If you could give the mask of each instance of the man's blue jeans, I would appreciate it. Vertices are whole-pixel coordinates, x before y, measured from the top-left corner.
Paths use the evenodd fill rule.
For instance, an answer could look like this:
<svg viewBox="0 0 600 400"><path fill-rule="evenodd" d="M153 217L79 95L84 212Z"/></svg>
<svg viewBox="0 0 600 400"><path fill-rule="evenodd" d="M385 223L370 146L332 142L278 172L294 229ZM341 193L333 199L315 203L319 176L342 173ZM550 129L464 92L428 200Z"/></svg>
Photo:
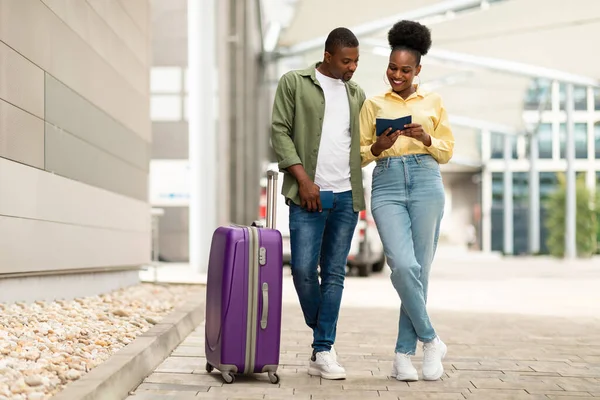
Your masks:
<svg viewBox="0 0 600 400"><path fill-rule="evenodd" d="M321 211L310 212L291 202L289 219L291 250L291 267L294 283L306 323L313 331L313 346L314 352L329 351L335 340L337 322L344 284L346 263L358 217L358 213L353 210L352 191L334 194L333 208ZM321 283L319 283L317 268L320 264Z"/></svg>
<svg viewBox="0 0 600 400"><path fill-rule="evenodd" d="M439 165L431 155L420 154L382 159L378 161L373 173L371 208L384 248L388 264L391 269L391 280L401 299L401 305L398 336L395 351L399 353L414 355L418 338L423 342L429 342L437 337L426 309L429 274L439 236L440 224L444 210L445 196Z"/></svg>

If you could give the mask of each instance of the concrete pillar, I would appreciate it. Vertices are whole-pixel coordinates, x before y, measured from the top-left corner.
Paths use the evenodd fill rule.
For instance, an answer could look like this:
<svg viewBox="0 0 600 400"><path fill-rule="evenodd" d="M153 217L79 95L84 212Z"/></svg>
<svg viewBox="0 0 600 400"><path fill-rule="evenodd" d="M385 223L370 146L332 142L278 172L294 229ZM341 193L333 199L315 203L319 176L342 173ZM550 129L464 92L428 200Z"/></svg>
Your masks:
<svg viewBox="0 0 600 400"><path fill-rule="evenodd" d="M511 169L512 157L512 140L514 140L513 136L509 135L504 135L504 157L505 167L503 175L504 177L503 203L504 207L504 244L503 249L505 254L514 254L514 249L513 240L514 240L513 217L513 174Z"/></svg>
<svg viewBox="0 0 600 400"><path fill-rule="evenodd" d="M540 250L540 195L538 163L539 154L537 130L530 137L530 144L529 159L530 163L529 176L529 245L529 254L537 254Z"/></svg>
<svg viewBox="0 0 600 400"><path fill-rule="evenodd" d="M482 173L481 187L482 195L481 203L482 221L481 226L482 248L483 252L492 252L492 219L491 215L492 211L492 174L488 167L484 166Z"/></svg>
<svg viewBox="0 0 600 400"><path fill-rule="evenodd" d="M207 271L210 246L213 232L216 227L216 188L217 150L215 128L215 71L216 63L215 40L215 0L188 0L188 63L189 95L189 156L190 178L189 227L189 240L190 266L201 274Z"/></svg>
<svg viewBox="0 0 600 400"><path fill-rule="evenodd" d="M567 130L566 145L566 159L567 163L566 174L566 199L565 254L565 259L573 259L577 257L576 240L576 177L574 164L575 156L574 123L573 115L574 113L574 105L573 84L566 84L566 109L567 121L566 126Z"/></svg>
<svg viewBox="0 0 600 400"><path fill-rule="evenodd" d="M217 225L228 225L231 221L231 210L230 206L231 200L231 164L229 160L231 152L231 129L230 125L231 105L231 74L230 70L231 58L230 24L231 14L230 1L221 0L217 2L217 15L216 38L218 45L216 49L217 64L216 79L218 86L217 94L218 102L217 125L216 129L217 135L217 151L220 156L217 174L217 221Z"/></svg>
<svg viewBox="0 0 600 400"><path fill-rule="evenodd" d="M595 120L595 108L594 87L587 87L587 109L588 113L587 124L587 132L588 144L587 148L588 158L588 164L586 180L586 186L593 194L597 190L596 185L595 153L595 132L594 128Z"/></svg>
<svg viewBox="0 0 600 400"><path fill-rule="evenodd" d="M491 216L492 210L492 174L489 169L488 164L491 158L491 133L487 130L482 130L481 135L481 155L483 167L482 168L481 191L481 248L483 252L492 252L492 220Z"/></svg>
<svg viewBox="0 0 600 400"><path fill-rule="evenodd" d="M234 152L231 155L236 158L231 160L234 167L234 174L232 178L232 183L231 192L236 197L232 201L233 208L234 222L239 223L250 223L245 220L245 200L247 199L246 186L246 173L245 173L247 162L246 156L247 150L247 135L248 125L245 93L246 69L247 58L245 53L246 47L246 1L234 1L232 4L233 17L235 22L233 26L234 30L234 34L233 38L234 44L234 60L232 82L234 82L233 89L231 94L235 102L235 107L231 117L234 122L233 139Z"/></svg>

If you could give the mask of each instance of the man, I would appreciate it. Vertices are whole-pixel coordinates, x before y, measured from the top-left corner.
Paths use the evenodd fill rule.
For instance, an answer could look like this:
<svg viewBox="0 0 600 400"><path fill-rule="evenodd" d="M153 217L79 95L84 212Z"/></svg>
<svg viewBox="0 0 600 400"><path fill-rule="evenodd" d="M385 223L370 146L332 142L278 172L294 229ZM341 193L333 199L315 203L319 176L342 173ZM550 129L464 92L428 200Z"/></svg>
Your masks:
<svg viewBox="0 0 600 400"><path fill-rule="evenodd" d="M359 111L365 99L364 91L356 84L350 81L357 67L359 56L359 42L353 33L345 28L337 28L330 33L326 41L323 61L304 70L288 72L280 79L274 101L271 141L284 177L282 192L290 209L291 266L294 283L306 323L313 331L312 355L308 373L328 379L345 379L347 373L339 363L332 347L336 336L336 329L344 282L346 263L359 212L364 209L360 148ZM321 283L318 278L318 265L321 269Z"/></svg>

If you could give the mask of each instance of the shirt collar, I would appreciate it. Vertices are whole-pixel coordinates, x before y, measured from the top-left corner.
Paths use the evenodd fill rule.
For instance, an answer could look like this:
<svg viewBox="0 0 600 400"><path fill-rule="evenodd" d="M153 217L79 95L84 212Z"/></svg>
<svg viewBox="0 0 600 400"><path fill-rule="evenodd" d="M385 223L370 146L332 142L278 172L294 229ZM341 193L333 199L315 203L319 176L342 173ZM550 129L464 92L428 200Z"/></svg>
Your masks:
<svg viewBox="0 0 600 400"><path fill-rule="evenodd" d="M304 77L310 77L316 86L321 86L316 76L316 68L323 62L317 62L312 64L308 68L299 71L299 74ZM355 94L356 89L355 85L354 85L349 82L344 82L344 84L349 91L351 95Z"/></svg>
<svg viewBox="0 0 600 400"><path fill-rule="evenodd" d="M404 99L390 88L386 93L386 96L389 96L397 98L404 101L408 101L409 100L417 97L424 98L425 94L418 84L414 84L413 86L415 87L416 91L408 97L409 98Z"/></svg>
<svg viewBox="0 0 600 400"><path fill-rule="evenodd" d="M316 80L316 74L315 70L321 63L322 62L318 62L313 64L312 64L307 68L299 72L301 76L310 77L314 79L312 80Z"/></svg>

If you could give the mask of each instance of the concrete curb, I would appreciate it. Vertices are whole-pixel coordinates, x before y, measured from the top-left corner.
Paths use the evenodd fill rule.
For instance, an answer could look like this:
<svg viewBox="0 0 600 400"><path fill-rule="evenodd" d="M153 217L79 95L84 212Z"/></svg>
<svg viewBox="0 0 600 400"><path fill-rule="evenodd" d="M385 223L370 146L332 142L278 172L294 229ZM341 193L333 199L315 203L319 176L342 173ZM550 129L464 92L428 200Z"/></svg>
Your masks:
<svg viewBox="0 0 600 400"><path fill-rule="evenodd" d="M205 311L203 290L201 300L190 302L176 309L165 317L161 321L146 332L138 337L131 343L113 355L105 362L85 375L79 380L68 384L65 389L50 399L55 400L110 400L124 399L150 374L154 371L191 332L203 322Z"/></svg>

